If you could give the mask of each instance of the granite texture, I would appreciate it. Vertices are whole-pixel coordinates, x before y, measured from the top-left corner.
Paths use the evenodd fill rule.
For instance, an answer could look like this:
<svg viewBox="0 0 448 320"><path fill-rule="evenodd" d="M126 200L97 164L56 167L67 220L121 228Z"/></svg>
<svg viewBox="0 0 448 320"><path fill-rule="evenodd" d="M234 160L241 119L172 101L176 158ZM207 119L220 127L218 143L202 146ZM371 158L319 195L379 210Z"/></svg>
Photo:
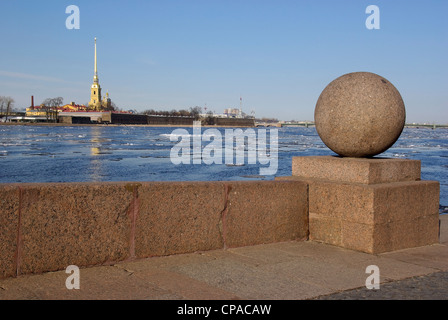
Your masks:
<svg viewBox="0 0 448 320"><path fill-rule="evenodd" d="M307 178L318 179L341 182L350 182L368 184L373 184L390 182L411 181L415 181L420 180L421 174L421 163L419 160L399 159L377 158L350 158L334 156L308 156L304 157L293 157L292 162L292 175L306 179Z"/></svg>
<svg viewBox="0 0 448 320"><path fill-rule="evenodd" d="M307 185L302 182L278 182L272 181L254 182L173 182L143 183L139 191L139 209L136 236L136 257L140 258L233 247L289 240L306 239L308 231L307 204Z"/></svg>
<svg viewBox="0 0 448 320"><path fill-rule="evenodd" d="M314 114L316 130L326 146L339 155L347 157L369 157L382 153L392 146L400 136L405 124L405 105L399 92L388 80L376 74L367 72L355 72L341 76L330 83L323 91L317 101Z"/></svg>
<svg viewBox="0 0 448 320"><path fill-rule="evenodd" d="M136 242L136 257L144 257L157 256L216 249L223 247L223 241L220 230L221 213L224 207L224 184L213 182L155 182L153 183L143 183L139 190L139 211L137 219Z"/></svg>
<svg viewBox="0 0 448 320"><path fill-rule="evenodd" d="M308 207L307 184L302 182L287 182L263 181L261 182L233 182L227 184L228 200L225 216L225 243L227 247L236 247L292 240L306 240L308 236Z"/></svg>
<svg viewBox="0 0 448 320"><path fill-rule="evenodd" d="M420 181L420 161L400 159L333 157L329 156L293 157L292 177L277 177L276 181L302 181L308 183L309 205L309 219L310 239L346 248L374 254L439 243L439 181Z"/></svg>
<svg viewBox="0 0 448 320"><path fill-rule="evenodd" d="M128 211L134 195L126 189L126 184L122 183L115 184L111 183L94 184L88 183L68 183L66 184L30 184L22 187L21 220L21 254L17 268L19 274L35 273L65 269L68 265L86 266L122 260L128 256L130 227Z"/></svg>
<svg viewBox="0 0 448 320"><path fill-rule="evenodd" d="M376 254L386 252L438 243L438 207L439 183L434 181L421 181L388 183L371 185L315 181L309 181L309 212L310 240L320 241L350 249Z"/></svg>
<svg viewBox="0 0 448 320"><path fill-rule="evenodd" d="M17 271L16 269L18 248L17 244L19 240L20 232L19 226L20 212L20 189L9 185L1 184L0 187L0 264L0 278L5 277L15 276Z"/></svg>
<svg viewBox="0 0 448 320"><path fill-rule="evenodd" d="M127 261L143 258L217 249L289 240L305 240L308 234L308 219L307 184L303 182L251 181L229 182L138 182L72 183L0 184L0 224L0 278L52 271L63 270L70 265L81 267L112 264L121 261Z"/></svg>

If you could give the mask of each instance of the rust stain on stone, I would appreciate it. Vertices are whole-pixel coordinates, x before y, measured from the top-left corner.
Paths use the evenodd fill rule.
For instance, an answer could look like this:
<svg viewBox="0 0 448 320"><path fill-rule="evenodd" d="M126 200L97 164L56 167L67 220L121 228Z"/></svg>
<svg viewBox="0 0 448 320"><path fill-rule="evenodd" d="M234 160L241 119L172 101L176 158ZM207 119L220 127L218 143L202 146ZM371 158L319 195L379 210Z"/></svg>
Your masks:
<svg viewBox="0 0 448 320"><path fill-rule="evenodd" d="M221 215L219 224L222 238L223 240L223 248L225 249L227 248L226 239L226 216L228 212L229 208L230 201L229 200L229 195L232 189L231 185L224 184L224 207L222 211L221 210Z"/></svg>

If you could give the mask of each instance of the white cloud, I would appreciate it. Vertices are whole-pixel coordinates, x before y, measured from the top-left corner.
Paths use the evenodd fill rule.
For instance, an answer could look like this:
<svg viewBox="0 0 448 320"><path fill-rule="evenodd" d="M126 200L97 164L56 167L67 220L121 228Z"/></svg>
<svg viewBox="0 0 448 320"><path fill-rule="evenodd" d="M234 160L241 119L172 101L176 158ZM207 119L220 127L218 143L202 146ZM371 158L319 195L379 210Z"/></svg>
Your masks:
<svg viewBox="0 0 448 320"><path fill-rule="evenodd" d="M29 74L0 70L0 76L2 76L17 79L21 79L32 80L50 82L66 83L79 84L84 84L80 82L72 82L57 78L38 75Z"/></svg>
<svg viewBox="0 0 448 320"><path fill-rule="evenodd" d="M63 80L55 78L43 76L28 74L13 72L6 71L0 70L0 76L2 76L19 79L39 80L40 81L59 82L63 81Z"/></svg>

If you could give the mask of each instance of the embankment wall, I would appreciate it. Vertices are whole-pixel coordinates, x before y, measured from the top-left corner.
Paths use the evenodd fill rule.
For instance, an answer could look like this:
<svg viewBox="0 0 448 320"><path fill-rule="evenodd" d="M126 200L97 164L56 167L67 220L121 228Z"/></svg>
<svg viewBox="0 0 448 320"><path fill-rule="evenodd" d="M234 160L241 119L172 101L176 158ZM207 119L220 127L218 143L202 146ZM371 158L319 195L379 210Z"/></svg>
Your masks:
<svg viewBox="0 0 448 320"><path fill-rule="evenodd" d="M29 274L63 270L70 265L81 267L110 264L121 261L176 254L293 240L306 240L308 236L308 205L307 184L301 181L255 181L221 182L126 182L92 183L0 184L0 278L12 277Z"/></svg>

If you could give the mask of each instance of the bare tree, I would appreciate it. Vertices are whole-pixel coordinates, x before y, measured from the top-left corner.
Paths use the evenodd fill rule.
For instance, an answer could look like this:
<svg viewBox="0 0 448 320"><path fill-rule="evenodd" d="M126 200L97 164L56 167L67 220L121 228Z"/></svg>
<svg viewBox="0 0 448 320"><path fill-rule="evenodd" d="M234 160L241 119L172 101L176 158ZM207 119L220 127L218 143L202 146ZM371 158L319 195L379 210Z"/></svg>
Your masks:
<svg viewBox="0 0 448 320"><path fill-rule="evenodd" d="M179 111L180 115L180 116L185 117L187 117L191 115L191 113L187 110L183 109Z"/></svg>
<svg viewBox="0 0 448 320"><path fill-rule="evenodd" d="M63 103L63 98L61 97L55 97L57 98L53 98L53 107L60 107Z"/></svg>
<svg viewBox="0 0 448 320"><path fill-rule="evenodd" d="M9 114L13 111L14 103L15 103L14 99L10 97L0 96L0 114L2 114L2 116L5 109L5 122L7 121Z"/></svg>
<svg viewBox="0 0 448 320"><path fill-rule="evenodd" d="M61 97L58 97L54 98L48 98L43 101L44 108L46 112L46 116L48 122L49 121L57 122L57 115L58 113L57 108L61 106L63 103L63 98Z"/></svg>
<svg viewBox="0 0 448 320"><path fill-rule="evenodd" d="M195 108L190 108L190 110L191 116L193 116L197 121L200 117L200 114L202 114L202 108L198 106L193 107Z"/></svg>
<svg viewBox="0 0 448 320"><path fill-rule="evenodd" d="M47 122L49 121L51 110L52 99L50 98L48 98L44 100L41 105L45 110L46 118Z"/></svg>
<svg viewBox="0 0 448 320"><path fill-rule="evenodd" d="M5 98L4 96L0 96L0 115L3 115L3 111L5 106Z"/></svg>
<svg viewBox="0 0 448 320"><path fill-rule="evenodd" d="M212 111L208 111L206 114L206 116L203 120L202 118L202 123L205 125L214 125L215 123L214 113Z"/></svg>
<svg viewBox="0 0 448 320"><path fill-rule="evenodd" d="M4 121L2 120L3 116L3 112L5 105L5 98L4 96L0 96L0 122Z"/></svg>
<svg viewBox="0 0 448 320"><path fill-rule="evenodd" d="M147 115L153 115L155 112L155 110L151 109L150 109L143 111L142 114Z"/></svg>
<svg viewBox="0 0 448 320"><path fill-rule="evenodd" d="M174 116L172 117L176 116L179 116L180 114L177 110L173 109L170 111L170 116Z"/></svg>

